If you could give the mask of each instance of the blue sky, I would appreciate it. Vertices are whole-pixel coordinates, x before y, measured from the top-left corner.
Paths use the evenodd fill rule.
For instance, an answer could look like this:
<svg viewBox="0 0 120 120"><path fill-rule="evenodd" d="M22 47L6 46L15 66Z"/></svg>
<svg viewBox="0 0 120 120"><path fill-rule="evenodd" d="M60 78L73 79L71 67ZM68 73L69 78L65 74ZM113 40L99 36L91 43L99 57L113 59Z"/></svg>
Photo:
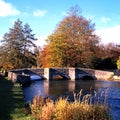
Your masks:
<svg viewBox="0 0 120 120"><path fill-rule="evenodd" d="M40 46L41 46L45 43L44 39L53 32L56 26L63 18L70 7L77 5L79 5L82 11L82 15L88 19L90 18L92 21L92 23L95 23L96 33L98 35L101 37L101 42L103 43L107 43L111 42L115 43L120 44L120 0L0 0L0 40L4 34L9 31L9 28L12 28L15 21L19 18L23 23L23 24L28 23L38 39L39 40L35 43Z"/></svg>

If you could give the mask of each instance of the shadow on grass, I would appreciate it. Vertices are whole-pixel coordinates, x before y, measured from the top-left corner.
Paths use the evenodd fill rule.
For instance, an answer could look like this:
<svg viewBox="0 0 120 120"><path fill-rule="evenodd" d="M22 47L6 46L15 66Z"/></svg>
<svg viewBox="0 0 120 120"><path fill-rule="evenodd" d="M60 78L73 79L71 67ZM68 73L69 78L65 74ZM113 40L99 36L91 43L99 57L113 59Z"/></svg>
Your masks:
<svg viewBox="0 0 120 120"><path fill-rule="evenodd" d="M13 120L14 118L18 118L25 115L23 115L23 110L22 110L24 106L24 101L21 89L19 85L18 84L14 85L10 80L6 80L3 76L0 76L0 120Z"/></svg>

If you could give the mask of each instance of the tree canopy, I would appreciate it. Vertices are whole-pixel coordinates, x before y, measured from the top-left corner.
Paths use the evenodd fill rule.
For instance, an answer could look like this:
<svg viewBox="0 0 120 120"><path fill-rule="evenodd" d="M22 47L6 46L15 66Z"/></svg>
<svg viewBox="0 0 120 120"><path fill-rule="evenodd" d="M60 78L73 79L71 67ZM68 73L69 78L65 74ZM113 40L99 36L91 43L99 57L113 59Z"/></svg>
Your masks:
<svg viewBox="0 0 120 120"><path fill-rule="evenodd" d="M94 68L97 69L116 69L117 67L116 61L119 59L120 53L120 47L118 45L111 43L107 44L104 45L104 44L99 45L99 50L97 55L97 59L95 60L94 61Z"/></svg>
<svg viewBox="0 0 120 120"><path fill-rule="evenodd" d="M95 29L94 27L95 25L91 23L91 20L88 20L84 17L80 15L80 13L79 8L75 6L76 7L72 7L68 12L68 15L59 23L53 33L50 36L49 35L47 40L48 44L44 49L42 59L43 59L42 62L43 67L76 67L74 66L81 67L87 67L91 66L91 62L95 54L96 49L99 42L99 38L96 34L95 36Z"/></svg>
<svg viewBox="0 0 120 120"><path fill-rule="evenodd" d="M5 69L13 69L29 67L36 64L34 53L34 49L36 46L33 41L37 40L36 39L35 37L34 39L34 34L32 34L32 31L29 25L28 24L22 25L22 21L21 21L18 19L19 20L15 21L13 28L10 28L8 33L5 33L5 34L1 42L2 44L0 48L0 66L1 66Z"/></svg>
<svg viewBox="0 0 120 120"><path fill-rule="evenodd" d="M74 6L69 9L67 13L68 13L57 25L55 29L52 34L48 36L46 40L48 44L42 48L36 46L34 42L36 40L35 36L36 35L32 33L32 30L28 24L23 25L22 21L19 19L15 22L12 28L10 28L8 32L4 34L4 36L2 40L1 39L0 54L0 67L1 67L6 70L10 69L14 69L30 67L34 66L41 67L83 67L99 69L115 69L120 66L119 65L120 57L119 59L120 53L120 45L117 46L113 44L104 45L99 42L100 38L95 34L95 25L91 20L87 19L81 15L81 10L78 6Z"/></svg>

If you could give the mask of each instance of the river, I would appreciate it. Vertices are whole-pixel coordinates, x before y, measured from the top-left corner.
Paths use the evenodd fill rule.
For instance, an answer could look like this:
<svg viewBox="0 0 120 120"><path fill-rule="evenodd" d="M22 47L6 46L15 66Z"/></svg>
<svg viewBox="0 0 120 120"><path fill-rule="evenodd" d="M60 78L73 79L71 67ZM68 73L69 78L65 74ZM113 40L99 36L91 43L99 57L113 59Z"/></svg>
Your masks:
<svg viewBox="0 0 120 120"><path fill-rule="evenodd" d="M72 100L73 98L73 91L78 92L82 89L83 89L83 93L84 95L90 93L90 89L92 88L92 90L96 91L98 93L102 92L107 91L107 100L108 106L109 106L111 110L112 120L120 120L120 82L111 81L95 80L87 80L81 81L83 80L76 81L62 80L58 81L60 80L55 81L57 80L47 82L47 81L42 80L40 81L35 81L30 84L31 85L23 86L23 93L27 102L31 102L34 96L39 95L45 96L46 97L48 96L54 99L59 97L62 96L67 97Z"/></svg>

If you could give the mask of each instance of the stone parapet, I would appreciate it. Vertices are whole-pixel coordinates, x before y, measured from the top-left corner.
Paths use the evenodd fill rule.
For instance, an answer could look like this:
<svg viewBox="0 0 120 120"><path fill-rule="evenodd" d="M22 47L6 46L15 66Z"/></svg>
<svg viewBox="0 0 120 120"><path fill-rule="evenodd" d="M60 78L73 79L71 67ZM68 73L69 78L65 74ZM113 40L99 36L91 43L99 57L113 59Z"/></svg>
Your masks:
<svg viewBox="0 0 120 120"><path fill-rule="evenodd" d="M108 80L112 77L114 76L114 72L101 70L96 70L92 69L80 68L83 70L93 75L99 80Z"/></svg>
<svg viewBox="0 0 120 120"><path fill-rule="evenodd" d="M25 73L25 79L28 77L29 80L29 76L26 76L28 73L28 75L33 74L37 74L39 75L45 79L47 79L47 80L51 79L56 75L60 75L64 78L68 78L69 79L70 77L70 80L83 79L90 79L90 77L94 79L103 80L108 80L114 76L115 74L114 72L99 70L90 69L82 68L37 68L33 69L27 68L29 69L18 70L17 72L17 70L10 72L8 72L8 77L14 82L16 82L17 78L17 75L20 74ZM112 79L116 79L116 75L115 77ZM117 79L119 79L118 77Z"/></svg>
<svg viewBox="0 0 120 120"><path fill-rule="evenodd" d="M114 72L103 71L99 70L95 70L95 75L97 79L102 80L100 79L104 80L108 80L112 77L114 76Z"/></svg>
<svg viewBox="0 0 120 120"><path fill-rule="evenodd" d="M30 81L30 76L28 75L15 73L10 71L9 73L8 71L8 77L11 81L12 80L13 83L18 83L23 84L31 82Z"/></svg>

